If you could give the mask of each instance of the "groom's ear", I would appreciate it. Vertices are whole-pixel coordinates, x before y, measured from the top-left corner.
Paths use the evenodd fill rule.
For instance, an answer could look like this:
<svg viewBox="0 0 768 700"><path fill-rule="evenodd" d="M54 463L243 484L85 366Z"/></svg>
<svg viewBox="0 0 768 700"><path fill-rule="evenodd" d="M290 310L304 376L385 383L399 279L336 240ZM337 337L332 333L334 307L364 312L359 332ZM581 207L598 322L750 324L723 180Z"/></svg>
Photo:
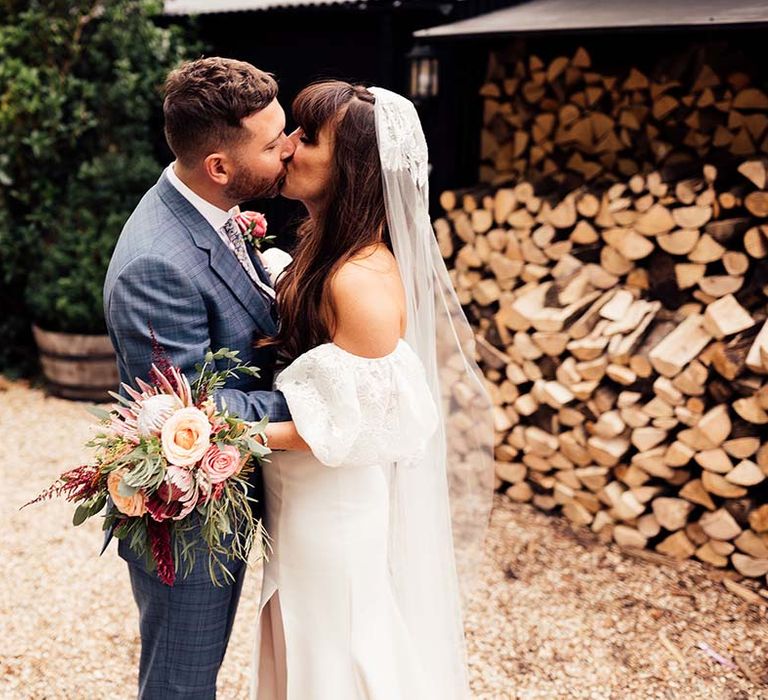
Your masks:
<svg viewBox="0 0 768 700"><path fill-rule="evenodd" d="M217 184L223 186L228 184L230 180L231 170L229 160L223 153L213 153L206 157L203 164L204 169L208 177Z"/></svg>

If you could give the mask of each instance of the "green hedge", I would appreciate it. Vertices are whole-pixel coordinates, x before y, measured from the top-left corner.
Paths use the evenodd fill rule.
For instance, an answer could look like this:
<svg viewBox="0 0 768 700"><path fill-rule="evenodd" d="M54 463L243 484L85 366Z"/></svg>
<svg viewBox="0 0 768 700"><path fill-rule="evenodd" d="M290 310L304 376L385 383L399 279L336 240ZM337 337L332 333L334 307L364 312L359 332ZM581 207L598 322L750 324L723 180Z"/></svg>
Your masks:
<svg viewBox="0 0 768 700"><path fill-rule="evenodd" d="M34 357L29 330L31 320L50 330L83 333L103 333L102 286L109 258L122 225L142 194L157 178L163 166L160 88L168 71L191 53L187 40L178 27L162 27L154 22L162 4L145 0L0 0L0 373L29 369L29 358Z"/></svg>

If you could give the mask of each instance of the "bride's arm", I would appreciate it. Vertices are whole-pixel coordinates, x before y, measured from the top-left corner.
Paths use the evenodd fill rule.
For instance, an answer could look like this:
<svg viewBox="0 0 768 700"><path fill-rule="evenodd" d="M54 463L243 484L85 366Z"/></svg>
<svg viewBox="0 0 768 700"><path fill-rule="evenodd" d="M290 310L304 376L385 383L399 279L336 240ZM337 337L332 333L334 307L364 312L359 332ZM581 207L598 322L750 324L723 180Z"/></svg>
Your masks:
<svg viewBox="0 0 768 700"><path fill-rule="evenodd" d="M267 443L270 448L275 450L309 451L309 447L305 441L299 435L293 422L278 422L268 424L265 431L267 438Z"/></svg>

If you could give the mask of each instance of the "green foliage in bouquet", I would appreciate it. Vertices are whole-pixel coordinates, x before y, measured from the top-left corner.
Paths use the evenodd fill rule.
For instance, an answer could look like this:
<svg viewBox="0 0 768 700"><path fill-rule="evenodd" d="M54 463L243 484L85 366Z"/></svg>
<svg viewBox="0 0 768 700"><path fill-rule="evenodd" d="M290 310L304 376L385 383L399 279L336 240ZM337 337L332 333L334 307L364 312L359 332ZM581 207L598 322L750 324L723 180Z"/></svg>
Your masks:
<svg viewBox="0 0 768 700"><path fill-rule="evenodd" d="M0 239L0 306L3 310L4 345L28 341L27 332L20 335L19 319L33 320L48 330L83 333L103 333L102 286L109 258L122 225L144 191L155 182L163 166L160 88L168 71L192 52L179 27L160 27L154 20L163 3L139 0L0 0ZM0 353L0 372L8 358Z"/></svg>

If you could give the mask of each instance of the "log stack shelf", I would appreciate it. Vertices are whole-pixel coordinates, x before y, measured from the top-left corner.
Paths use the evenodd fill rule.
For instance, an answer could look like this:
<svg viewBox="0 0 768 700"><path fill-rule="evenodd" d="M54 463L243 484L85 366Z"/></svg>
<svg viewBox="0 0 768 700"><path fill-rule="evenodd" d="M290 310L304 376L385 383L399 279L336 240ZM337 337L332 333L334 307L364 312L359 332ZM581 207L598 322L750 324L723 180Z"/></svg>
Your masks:
<svg viewBox="0 0 768 700"><path fill-rule="evenodd" d="M458 294L476 330L478 354L494 404L497 487L515 501L530 502L629 548L648 548L677 559L693 558L765 583L768 572L768 120L768 94L744 72L694 64L673 74L643 74L637 67L616 75L596 70L583 47L571 56L545 61L494 54L481 93L485 106L479 186L442 192L435 231Z"/></svg>

